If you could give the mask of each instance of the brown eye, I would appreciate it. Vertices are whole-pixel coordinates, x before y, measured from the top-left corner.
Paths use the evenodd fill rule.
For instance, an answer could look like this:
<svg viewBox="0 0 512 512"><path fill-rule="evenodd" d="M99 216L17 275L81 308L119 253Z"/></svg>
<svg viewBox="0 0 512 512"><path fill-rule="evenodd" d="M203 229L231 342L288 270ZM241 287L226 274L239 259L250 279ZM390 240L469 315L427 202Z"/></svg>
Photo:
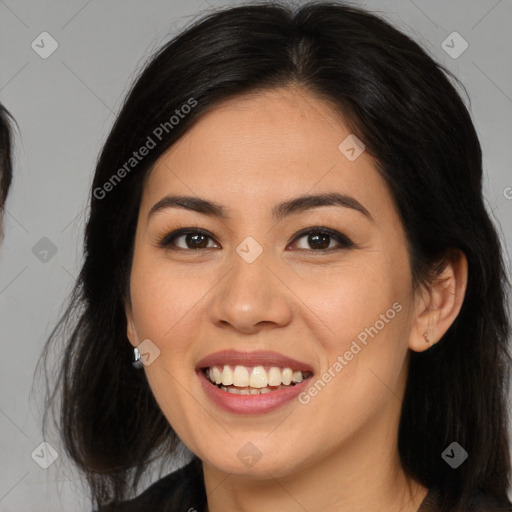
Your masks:
<svg viewBox="0 0 512 512"><path fill-rule="evenodd" d="M323 234L311 234L307 235L307 241L310 246L316 249L326 249L330 246L331 237L330 235L321 233Z"/></svg>
<svg viewBox="0 0 512 512"><path fill-rule="evenodd" d="M194 250L211 248L213 247L208 245L209 240L213 240L211 236L202 230L190 230L180 229L165 236L163 240L158 244L161 246L167 248L174 249L174 248L186 250Z"/></svg>
<svg viewBox="0 0 512 512"><path fill-rule="evenodd" d="M199 249L206 248L208 244L208 236L201 233L196 234L192 233L184 234L185 244L188 248L195 249Z"/></svg>
<svg viewBox="0 0 512 512"><path fill-rule="evenodd" d="M337 245L331 246L332 241L337 241L338 249L349 248L354 245L346 236L336 231L326 228L316 228L314 229L309 229L301 233L294 239L294 243L302 239L306 240L306 247L299 247L299 250L312 250L317 252L331 250L335 250Z"/></svg>

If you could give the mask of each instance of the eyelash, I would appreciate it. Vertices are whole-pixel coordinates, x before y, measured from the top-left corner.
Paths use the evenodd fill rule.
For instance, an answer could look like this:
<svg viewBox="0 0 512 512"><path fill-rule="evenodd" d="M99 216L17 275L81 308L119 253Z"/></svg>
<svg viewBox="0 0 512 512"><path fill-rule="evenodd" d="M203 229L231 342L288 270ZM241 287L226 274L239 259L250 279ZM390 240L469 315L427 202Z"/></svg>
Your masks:
<svg viewBox="0 0 512 512"><path fill-rule="evenodd" d="M304 237L310 234L315 234L326 235L335 240L341 245L341 247L324 249L297 249L300 251L323 253L352 248L355 244L347 237L338 231L322 226L315 226L301 231L294 236L290 243L294 243ZM176 251L196 251L213 249L210 247L195 249L171 247L174 241L180 237L189 234L201 234L214 240L214 238L206 231L197 227L193 228L181 228L171 232L162 237L157 243L160 247Z"/></svg>

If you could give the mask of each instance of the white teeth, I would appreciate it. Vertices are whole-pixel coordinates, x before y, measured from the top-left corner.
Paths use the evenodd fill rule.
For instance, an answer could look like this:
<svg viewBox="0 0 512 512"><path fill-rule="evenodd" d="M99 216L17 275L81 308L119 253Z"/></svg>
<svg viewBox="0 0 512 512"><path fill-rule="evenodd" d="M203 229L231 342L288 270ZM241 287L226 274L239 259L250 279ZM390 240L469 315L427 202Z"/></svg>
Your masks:
<svg viewBox="0 0 512 512"><path fill-rule="evenodd" d="M243 389L243 394L259 394L259 390L269 389L261 392L267 393L273 390L267 387L276 388L302 382L305 378L302 371L294 371L290 368L270 367L268 373L262 365L250 368L240 365L235 366L233 370L230 365L224 365L219 367L215 366L211 367L206 370L206 376L214 384L226 386L233 386L237 388L250 388L247 392ZM229 392L233 392L230 388Z"/></svg>
<svg viewBox="0 0 512 512"><path fill-rule="evenodd" d="M267 375L265 370L263 366L253 367L253 369L249 379L249 386L255 388L265 388L268 384Z"/></svg>
<svg viewBox="0 0 512 512"><path fill-rule="evenodd" d="M302 382L303 378L302 371L294 371L292 377L292 382L297 383Z"/></svg>
<svg viewBox="0 0 512 512"><path fill-rule="evenodd" d="M281 371L279 368L275 367L271 367L269 370L267 377L268 377L268 384L271 386L279 386L281 383Z"/></svg>
<svg viewBox="0 0 512 512"><path fill-rule="evenodd" d="M221 390L232 394L243 395L255 395L271 393L274 390L269 387L261 388L262 389L254 388L249 388L247 387L243 388L239 388L232 386L227 387L221 385L220 388ZM281 385L274 389L285 389L290 386Z"/></svg>
<svg viewBox="0 0 512 512"><path fill-rule="evenodd" d="M210 378L212 381L212 371L213 369L213 380L216 384L220 384L222 381L222 375L218 367L214 366L212 370L211 368L210 371Z"/></svg>
<svg viewBox="0 0 512 512"><path fill-rule="evenodd" d="M249 373L247 369L243 366L236 366L233 373L233 382L234 386L241 387L245 387L249 386Z"/></svg>
<svg viewBox="0 0 512 512"><path fill-rule="evenodd" d="M233 383L233 373L228 365L225 365L222 374L222 384L225 386L232 385Z"/></svg>
<svg viewBox="0 0 512 512"><path fill-rule="evenodd" d="M282 384L287 385L291 384L293 373L291 369L289 368L285 368L282 373Z"/></svg>

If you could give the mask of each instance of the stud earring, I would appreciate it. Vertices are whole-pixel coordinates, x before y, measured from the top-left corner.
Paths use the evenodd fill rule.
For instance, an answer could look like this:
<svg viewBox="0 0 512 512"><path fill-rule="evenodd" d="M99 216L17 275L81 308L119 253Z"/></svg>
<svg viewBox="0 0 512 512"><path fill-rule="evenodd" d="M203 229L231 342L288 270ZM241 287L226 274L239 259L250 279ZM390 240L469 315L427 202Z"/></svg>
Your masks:
<svg viewBox="0 0 512 512"><path fill-rule="evenodd" d="M134 360L132 363L133 367L137 369L141 369L143 366L142 360L141 359L141 355L138 349L139 348L134 348Z"/></svg>
<svg viewBox="0 0 512 512"><path fill-rule="evenodd" d="M423 337L424 337L426 342L428 343L431 348L433 345L431 341L428 336L427 332L425 332L424 334L423 332Z"/></svg>

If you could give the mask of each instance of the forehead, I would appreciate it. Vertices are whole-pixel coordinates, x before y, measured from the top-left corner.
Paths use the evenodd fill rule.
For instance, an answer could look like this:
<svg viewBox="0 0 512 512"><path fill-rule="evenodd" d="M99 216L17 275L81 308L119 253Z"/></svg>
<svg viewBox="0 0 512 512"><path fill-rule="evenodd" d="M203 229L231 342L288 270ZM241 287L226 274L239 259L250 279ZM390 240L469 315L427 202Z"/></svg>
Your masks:
<svg viewBox="0 0 512 512"><path fill-rule="evenodd" d="M260 211L262 206L298 195L331 192L349 193L362 202L370 203L374 211L384 208L393 208L386 184L376 169L374 160L364 150L356 159L348 158L343 151L354 140L348 125L330 103L315 96L301 88L287 87L232 98L223 102L204 115L194 126L157 161L146 183L142 207L149 208L165 194L174 193L200 196L231 206L235 210Z"/></svg>

